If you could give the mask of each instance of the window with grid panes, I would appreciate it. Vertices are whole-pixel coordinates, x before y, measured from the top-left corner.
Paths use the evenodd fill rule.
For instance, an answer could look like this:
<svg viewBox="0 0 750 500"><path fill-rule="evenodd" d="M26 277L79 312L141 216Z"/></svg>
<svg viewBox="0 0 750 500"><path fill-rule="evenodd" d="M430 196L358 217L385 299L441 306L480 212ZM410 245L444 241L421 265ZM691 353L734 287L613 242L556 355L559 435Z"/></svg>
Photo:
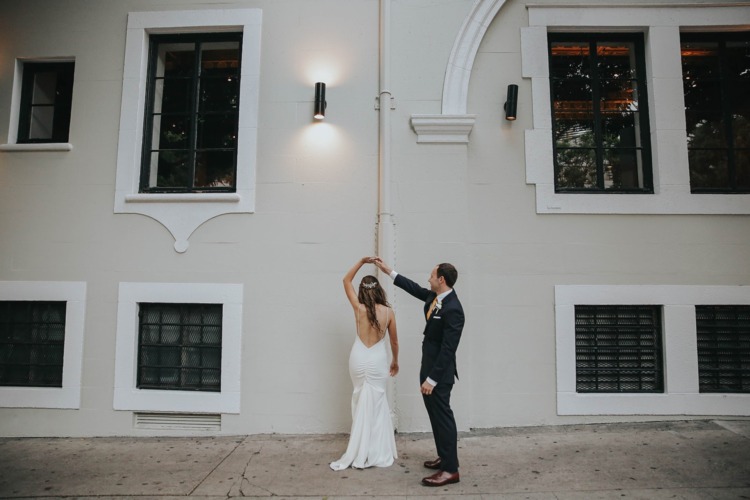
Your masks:
<svg viewBox="0 0 750 500"><path fill-rule="evenodd" d="M691 189L693 193L750 192L750 32L705 34L685 33L681 34L681 50Z"/></svg>
<svg viewBox="0 0 750 500"><path fill-rule="evenodd" d="M190 390L219 392L221 387L222 304L212 304L140 303L139 308L139 332L137 388L145 389Z"/></svg>
<svg viewBox="0 0 750 500"><path fill-rule="evenodd" d="M74 62L24 62L23 67L23 72L17 143L61 143L68 142L71 112L74 69Z"/></svg>
<svg viewBox="0 0 750 500"><path fill-rule="evenodd" d="M701 393L750 393L750 305L696 305L696 318L698 353L699 387Z"/></svg>
<svg viewBox="0 0 750 500"><path fill-rule="evenodd" d="M576 391L580 393L587 392L610 393L663 393L662 326L661 307L650 305L575 305L576 381Z"/></svg>
<svg viewBox="0 0 750 500"><path fill-rule="evenodd" d="M237 140L239 117L241 33L209 34L152 35L150 39L149 73L143 157L140 188L140 192L235 192L236 185Z"/></svg>
<svg viewBox="0 0 750 500"><path fill-rule="evenodd" d="M66 302L30 301L0 301L0 386L50 387L62 387L64 343L65 337Z"/></svg>
<svg viewBox="0 0 750 500"><path fill-rule="evenodd" d="M645 81L644 47L642 34L572 34L550 33L548 37L550 73L555 181L555 192L590 192L653 193L647 96Z"/></svg>

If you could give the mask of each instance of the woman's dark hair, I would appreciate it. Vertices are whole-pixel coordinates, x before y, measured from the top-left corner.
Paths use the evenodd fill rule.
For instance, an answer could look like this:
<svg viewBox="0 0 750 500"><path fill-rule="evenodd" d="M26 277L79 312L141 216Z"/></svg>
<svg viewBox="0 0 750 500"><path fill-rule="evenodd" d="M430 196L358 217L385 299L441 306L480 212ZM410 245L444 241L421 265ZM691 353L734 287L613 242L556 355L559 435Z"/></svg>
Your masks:
<svg viewBox="0 0 750 500"><path fill-rule="evenodd" d="M437 270L436 274L439 278L441 275L444 279L446 284L449 288L453 288L454 285L457 280L458 274L457 270L452 264L446 263L442 263L437 266Z"/></svg>
<svg viewBox="0 0 750 500"><path fill-rule="evenodd" d="M385 293L378 280L373 275L367 275L362 278L359 288L358 297L358 301L365 306L369 323L374 327L379 330L379 326L376 315L376 305L379 304L389 307Z"/></svg>

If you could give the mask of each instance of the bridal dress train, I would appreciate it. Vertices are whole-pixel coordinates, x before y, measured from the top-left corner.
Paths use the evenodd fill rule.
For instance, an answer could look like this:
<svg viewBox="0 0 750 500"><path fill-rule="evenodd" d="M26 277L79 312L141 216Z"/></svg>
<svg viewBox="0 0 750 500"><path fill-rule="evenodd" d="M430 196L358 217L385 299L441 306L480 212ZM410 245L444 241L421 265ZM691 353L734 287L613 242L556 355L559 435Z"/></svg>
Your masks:
<svg viewBox="0 0 750 500"><path fill-rule="evenodd" d="M387 467L392 465L397 455L394 433L386 391L389 369L385 338L387 324L382 337L376 344L368 348L361 340L358 332L349 356L349 370L354 388L352 399L352 424L349 442L345 454L339 459L329 465L334 470L343 470L347 468Z"/></svg>

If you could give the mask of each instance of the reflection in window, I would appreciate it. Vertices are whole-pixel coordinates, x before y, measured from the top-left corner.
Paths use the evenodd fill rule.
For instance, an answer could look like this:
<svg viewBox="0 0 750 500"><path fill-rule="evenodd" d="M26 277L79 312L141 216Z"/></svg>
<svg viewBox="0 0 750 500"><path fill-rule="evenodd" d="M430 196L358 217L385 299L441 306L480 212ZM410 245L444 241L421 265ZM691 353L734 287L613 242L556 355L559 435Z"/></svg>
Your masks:
<svg viewBox="0 0 750 500"><path fill-rule="evenodd" d="M550 77L553 106L553 131L556 191L603 192L653 192L650 159L649 135L643 60L643 44L641 36L619 35L584 35L550 34Z"/></svg>
<svg viewBox="0 0 750 500"><path fill-rule="evenodd" d="M146 119L141 187L141 192L204 192L208 191L233 192L236 186L237 135L239 108L241 33L215 35L201 35L151 36L149 99Z"/></svg>
<svg viewBox="0 0 750 500"><path fill-rule="evenodd" d="M17 143L68 143L71 112L74 69L74 62L58 62L54 63L40 62L25 62L23 66L23 75Z"/></svg>
<svg viewBox="0 0 750 500"><path fill-rule="evenodd" d="M721 34L682 34L681 47L691 189L692 192L750 192L750 33Z"/></svg>

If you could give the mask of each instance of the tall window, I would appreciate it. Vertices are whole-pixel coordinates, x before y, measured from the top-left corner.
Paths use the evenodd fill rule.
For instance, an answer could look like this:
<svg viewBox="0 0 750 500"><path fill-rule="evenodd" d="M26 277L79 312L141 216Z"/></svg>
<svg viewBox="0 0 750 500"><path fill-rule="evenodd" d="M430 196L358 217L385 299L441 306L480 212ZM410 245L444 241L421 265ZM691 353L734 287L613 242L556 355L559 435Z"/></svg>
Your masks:
<svg viewBox="0 0 750 500"><path fill-rule="evenodd" d="M710 192L750 192L750 32L738 33L710 34L681 34L681 47L691 189L693 193Z"/></svg>
<svg viewBox="0 0 750 500"><path fill-rule="evenodd" d="M141 389L153 389L221 391L222 309L222 304L140 303L139 308L139 334L137 387Z"/></svg>
<svg viewBox="0 0 750 500"><path fill-rule="evenodd" d="M241 33L174 35L152 36L150 40L149 74L143 158L140 188L141 192L234 192L236 188L237 143L240 85Z"/></svg>
<svg viewBox="0 0 750 500"><path fill-rule="evenodd" d="M750 393L750 305L696 305L696 316L700 393Z"/></svg>
<svg viewBox="0 0 750 500"><path fill-rule="evenodd" d="M0 386L53 387L62 387L63 361L65 334L66 302L24 301L0 301Z"/></svg>
<svg viewBox="0 0 750 500"><path fill-rule="evenodd" d="M554 160L555 164L555 187L557 192L653 192L645 78L643 39L641 35L598 34L593 35L549 33L549 42Z"/></svg>
<svg viewBox="0 0 750 500"><path fill-rule="evenodd" d="M45 62L25 62L23 66L23 73L19 122L17 143L57 143L68 142L71 111L74 68L74 62L49 63Z"/></svg>
<svg viewBox="0 0 750 500"><path fill-rule="evenodd" d="M601 392L605 393L642 392L663 392L662 330L661 307L652 305L576 305L575 310L576 379L576 392Z"/></svg>

